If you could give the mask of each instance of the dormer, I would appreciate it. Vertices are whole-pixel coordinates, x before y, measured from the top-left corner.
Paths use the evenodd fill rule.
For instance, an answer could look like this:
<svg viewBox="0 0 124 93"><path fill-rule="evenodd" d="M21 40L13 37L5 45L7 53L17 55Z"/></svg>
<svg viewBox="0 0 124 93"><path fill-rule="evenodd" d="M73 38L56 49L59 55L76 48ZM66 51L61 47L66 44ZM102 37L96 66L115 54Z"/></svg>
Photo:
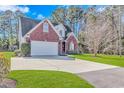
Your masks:
<svg viewBox="0 0 124 93"><path fill-rule="evenodd" d="M55 26L55 28L60 36L64 38L65 37L65 33L66 29L63 24L58 24L60 25Z"/></svg>

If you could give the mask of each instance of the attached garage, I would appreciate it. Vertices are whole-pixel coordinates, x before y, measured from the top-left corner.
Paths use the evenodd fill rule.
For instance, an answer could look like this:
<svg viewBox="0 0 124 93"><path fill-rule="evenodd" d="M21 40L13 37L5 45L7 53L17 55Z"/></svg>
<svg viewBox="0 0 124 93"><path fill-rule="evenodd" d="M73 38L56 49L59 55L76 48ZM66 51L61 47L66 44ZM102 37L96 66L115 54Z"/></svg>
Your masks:
<svg viewBox="0 0 124 93"><path fill-rule="evenodd" d="M58 42L54 42L40 41L31 41L31 56L36 56L49 55L58 55Z"/></svg>

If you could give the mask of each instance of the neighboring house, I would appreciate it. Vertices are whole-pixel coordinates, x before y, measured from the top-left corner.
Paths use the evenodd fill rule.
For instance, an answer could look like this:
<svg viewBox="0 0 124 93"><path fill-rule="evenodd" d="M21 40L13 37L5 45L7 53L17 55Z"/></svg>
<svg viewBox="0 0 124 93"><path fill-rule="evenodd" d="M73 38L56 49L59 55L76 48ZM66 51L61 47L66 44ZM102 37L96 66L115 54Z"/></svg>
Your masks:
<svg viewBox="0 0 124 93"><path fill-rule="evenodd" d="M50 22L50 20L46 19L40 22L35 20L33 20L29 18L24 17L20 17L19 26L19 46L21 49L21 44L26 42L30 43L31 49L31 56L50 55L64 55L68 53L74 53L78 52L78 41L76 37L69 27L62 24L57 24L59 25Z"/></svg>

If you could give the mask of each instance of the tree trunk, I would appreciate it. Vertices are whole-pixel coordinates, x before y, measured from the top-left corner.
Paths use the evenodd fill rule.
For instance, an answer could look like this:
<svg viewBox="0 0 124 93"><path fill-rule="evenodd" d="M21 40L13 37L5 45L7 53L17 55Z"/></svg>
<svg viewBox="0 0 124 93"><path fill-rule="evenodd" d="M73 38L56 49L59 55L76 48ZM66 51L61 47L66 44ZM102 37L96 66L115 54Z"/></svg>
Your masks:
<svg viewBox="0 0 124 93"><path fill-rule="evenodd" d="M94 57L98 56L97 55L97 52L95 48L94 50Z"/></svg>
<svg viewBox="0 0 124 93"><path fill-rule="evenodd" d="M118 38L118 49L120 57L121 57L122 53L121 55L121 14L120 5L119 7L119 25Z"/></svg>

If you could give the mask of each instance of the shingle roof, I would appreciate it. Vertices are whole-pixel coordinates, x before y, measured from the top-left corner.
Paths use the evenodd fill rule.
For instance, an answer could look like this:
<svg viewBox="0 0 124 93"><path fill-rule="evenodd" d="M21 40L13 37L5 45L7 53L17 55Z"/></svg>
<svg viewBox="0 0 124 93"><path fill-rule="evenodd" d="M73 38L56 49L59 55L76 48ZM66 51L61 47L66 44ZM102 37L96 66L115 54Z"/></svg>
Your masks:
<svg viewBox="0 0 124 93"><path fill-rule="evenodd" d="M52 23L54 27L55 26L59 24L58 23Z"/></svg>
<svg viewBox="0 0 124 93"><path fill-rule="evenodd" d="M26 34L34 27L40 22L39 20L35 20L31 18L25 17L20 17L21 25L22 32L22 36L24 36ZM67 38L67 34L73 31L71 29L68 25L64 25L64 26L66 29L67 30L65 34L65 40ZM51 23L55 26L59 24L56 23Z"/></svg>
<svg viewBox="0 0 124 93"><path fill-rule="evenodd" d="M21 25L22 32L22 36L23 36L28 32L40 22L39 20L35 20L30 18L24 17L20 17Z"/></svg>
<svg viewBox="0 0 124 93"><path fill-rule="evenodd" d="M68 33L72 32L71 28L67 25L64 25L64 26L66 29L67 30L65 34L66 34L66 37Z"/></svg>

